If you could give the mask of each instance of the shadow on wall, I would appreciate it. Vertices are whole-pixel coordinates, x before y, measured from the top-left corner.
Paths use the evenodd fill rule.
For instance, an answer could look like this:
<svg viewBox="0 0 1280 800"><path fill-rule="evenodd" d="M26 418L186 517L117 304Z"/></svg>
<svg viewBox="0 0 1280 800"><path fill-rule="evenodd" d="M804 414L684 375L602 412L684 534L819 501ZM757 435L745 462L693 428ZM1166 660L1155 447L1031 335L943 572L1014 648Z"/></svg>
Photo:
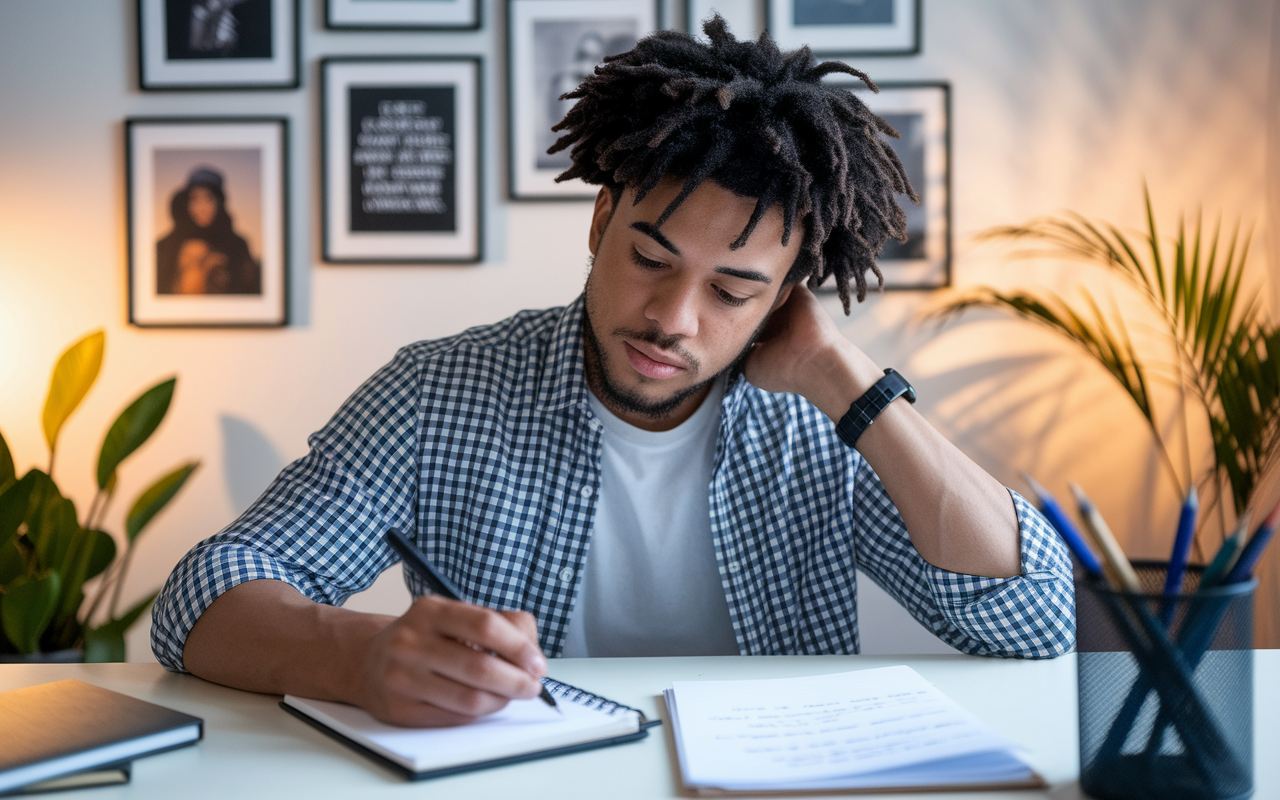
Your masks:
<svg viewBox="0 0 1280 800"><path fill-rule="evenodd" d="M284 457L259 429L243 418L223 414L219 419L223 442L223 461L226 485L234 512L237 516L252 504L286 465Z"/></svg>

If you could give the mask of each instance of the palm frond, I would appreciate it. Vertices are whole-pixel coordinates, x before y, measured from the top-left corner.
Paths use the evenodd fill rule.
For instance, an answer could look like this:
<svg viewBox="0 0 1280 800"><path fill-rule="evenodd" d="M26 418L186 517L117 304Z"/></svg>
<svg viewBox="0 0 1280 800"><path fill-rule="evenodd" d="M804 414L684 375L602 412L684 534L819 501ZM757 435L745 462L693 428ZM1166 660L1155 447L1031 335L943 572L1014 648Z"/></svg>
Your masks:
<svg viewBox="0 0 1280 800"><path fill-rule="evenodd" d="M1252 234L1218 219L1208 225L1198 210L1192 222L1180 217L1173 237L1162 240L1150 191L1144 186L1145 232L1131 236L1110 223L1091 220L1075 212L1033 219L1021 225L994 227L978 235L978 240L1015 243L1024 248L1015 257L1068 259L1099 267L1135 289L1163 325L1159 335L1176 355L1171 371L1152 348L1136 347L1128 326L1143 324L1126 318L1115 306L1105 315L1091 294L1082 291L1082 301L1071 302L1055 296L980 287L943 304L933 315L951 316L973 307L1000 308L1055 331L1081 347L1119 383L1150 425L1162 455L1181 488L1162 438L1150 387L1151 380L1176 382L1185 409L1189 395L1202 410L1213 439L1212 466L1200 479L1188 474L1187 482L1212 487L1210 504L1220 500L1220 490L1228 486L1237 515L1248 505L1260 477L1280 452L1280 328L1269 326L1257 288L1245 278ZM1185 416L1181 428L1185 448L1190 448Z"/></svg>

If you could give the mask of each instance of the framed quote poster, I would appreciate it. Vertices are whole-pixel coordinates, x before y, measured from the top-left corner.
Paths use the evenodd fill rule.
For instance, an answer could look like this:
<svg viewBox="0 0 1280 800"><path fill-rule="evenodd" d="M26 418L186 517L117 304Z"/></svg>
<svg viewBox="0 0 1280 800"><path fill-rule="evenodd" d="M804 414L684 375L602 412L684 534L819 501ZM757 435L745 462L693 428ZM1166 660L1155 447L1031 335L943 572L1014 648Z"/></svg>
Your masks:
<svg viewBox="0 0 1280 800"><path fill-rule="evenodd" d="M921 0L765 0L768 29L782 49L787 50L809 45L815 53L873 56L911 55L920 52Z"/></svg>
<svg viewBox="0 0 1280 800"><path fill-rule="evenodd" d="M331 29L401 30L457 30L480 28L480 0L326 0L325 26Z"/></svg>
<svg viewBox="0 0 1280 800"><path fill-rule="evenodd" d="M508 0L509 189L512 199L595 199L596 189L578 180L556 183L555 178L570 166L569 152L546 153L560 135L551 129L574 104L560 97L578 86L605 57L627 51L659 25L655 0Z"/></svg>
<svg viewBox="0 0 1280 800"><path fill-rule="evenodd" d="M129 322L144 327L278 326L287 323L287 120L279 118L153 118L126 120L126 164L129 270Z"/></svg>
<svg viewBox="0 0 1280 800"><path fill-rule="evenodd" d="M918 205L902 194L898 199L907 217L907 241L888 240L877 263L883 274L885 289L931 289L945 287L951 284L950 117L949 85L942 82L886 82L878 84L881 92L873 93L861 83L847 85L873 112L882 117L900 134L900 138L887 140L903 164L910 182L922 200Z"/></svg>
<svg viewBox="0 0 1280 800"><path fill-rule="evenodd" d="M298 0L138 0L137 8L140 86L145 90L242 89L283 89L299 87L299 23Z"/></svg>
<svg viewBox="0 0 1280 800"><path fill-rule="evenodd" d="M381 59L329 59L322 62L323 98L323 249L325 261L341 263L471 263L481 259L480 59L476 57L397 57Z"/></svg>

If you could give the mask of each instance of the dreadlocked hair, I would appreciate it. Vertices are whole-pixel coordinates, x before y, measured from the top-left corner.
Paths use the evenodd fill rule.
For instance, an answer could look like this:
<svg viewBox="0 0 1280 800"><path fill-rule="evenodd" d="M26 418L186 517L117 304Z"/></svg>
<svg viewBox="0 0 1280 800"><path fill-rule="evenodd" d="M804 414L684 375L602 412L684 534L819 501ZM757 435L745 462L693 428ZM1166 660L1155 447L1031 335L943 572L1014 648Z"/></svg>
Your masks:
<svg viewBox="0 0 1280 800"><path fill-rule="evenodd" d="M833 276L846 315L850 312L851 284L860 303L866 296L868 270L883 287L883 277L874 260L890 235L905 242L906 218L894 195L903 193L919 203L898 157L881 134L897 138L899 134L846 88L822 83L822 77L839 72L855 77L873 91L879 90L866 74L838 61L818 62L809 47L783 53L766 31L755 41L738 41L718 14L703 24L709 45L683 33L662 30L641 40L631 51L607 58L578 88L562 97L578 101L552 130L565 132L547 152L554 153L571 148L572 165L555 180L579 179L608 187L618 198L623 188L633 188L637 204L668 175L683 178L683 188L654 223L658 226L707 178L734 193L757 200L748 223L730 248L742 248L766 211L776 203L783 212L782 244L786 247L798 219L804 236L800 253L787 278L787 284L806 280L812 289Z"/></svg>

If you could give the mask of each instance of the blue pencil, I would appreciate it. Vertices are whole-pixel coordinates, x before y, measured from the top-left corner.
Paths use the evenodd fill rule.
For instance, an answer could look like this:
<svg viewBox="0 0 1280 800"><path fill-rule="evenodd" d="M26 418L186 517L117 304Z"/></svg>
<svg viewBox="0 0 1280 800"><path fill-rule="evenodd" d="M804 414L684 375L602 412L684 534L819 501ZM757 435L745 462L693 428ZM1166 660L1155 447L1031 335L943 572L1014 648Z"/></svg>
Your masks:
<svg viewBox="0 0 1280 800"><path fill-rule="evenodd" d="M1069 520L1065 513L1050 493L1032 477L1024 472L1023 477L1036 495L1038 508L1063 539L1067 546L1089 575L1096 577L1104 574L1101 565Z"/></svg>
<svg viewBox="0 0 1280 800"><path fill-rule="evenodd" d="M1277 504L1258 529L1244 546L1235 564L1223 580L1223 584L1230 584L1244 581L1249 579L1265 548L1272 538L1276 530L1277 522L1280 518L1280 504Z"/></svg>
<svg viewBox="0 0 1280 800"><path fill-rule="evenodd" d="M1193 484L1188 493L1181 510L1173 548L1166 574L1166 580L1163 590L1164 597L1175 597L1180 593L1191 549L1199 504L1196 489ZM1167 602L1161 616L1166 628L1171 624L1176 606Z"/></svg>

